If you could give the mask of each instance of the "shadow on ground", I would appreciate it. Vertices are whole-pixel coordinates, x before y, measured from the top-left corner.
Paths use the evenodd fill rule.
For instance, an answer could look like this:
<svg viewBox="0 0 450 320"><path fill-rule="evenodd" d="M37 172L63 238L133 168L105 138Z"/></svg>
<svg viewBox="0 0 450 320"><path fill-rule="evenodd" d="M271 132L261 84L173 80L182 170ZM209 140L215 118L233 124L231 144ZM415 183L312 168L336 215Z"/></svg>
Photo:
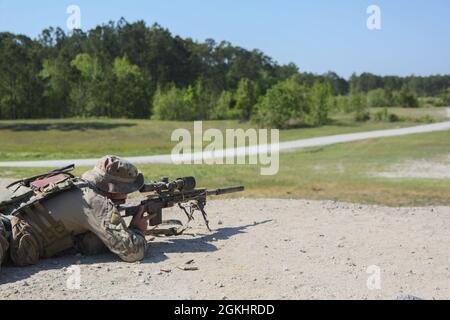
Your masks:
<svg viewBox="0 0 450 320"><path fill-rule="evenodd" d="M132 127L137 125L134 123L114 123L92 122L85 122L87 123L79 122L47 123L22 123L14 123L0 124L0 130L8 130L20 132L23 131L45 131L49 130L70 131L98 130L108 130L117 128L122 127Z"/></svg>
<svg viewBox="0 0 450 320"><path fill-rule="evenodd" d="M165 242L158 242L150 245L150 248L145 259L142 261L145 263L156 263L161 262L167 259L166 253L182 253L213 252L218 250L218 249L214 242L221 240L227 240L234 236L245 233L248 228L254 227L271 222L271 220L264 221L242 226L221 228L211 234L205 235L198 237L194 237L191 239L171 237Z"/></svg>
<svg viewBox="0 0 450 320"><path fill-rule="evenodd" d="M258 223L235 227L228 227L219 229L210 234L198 237L186 238L168 237L161 242L151 242L145 258L140 263L158 263L168 259L165 253L186 253L209 252L217 251L219 249L213 243L219 240L227 240L236 235L246 233L247 229L271 222L273 220L267 220ZM122 262L118 257L111 253L101 255L78 257L72 251L71 254L57 257L51 259L41 260L37 265L25 267L16 267L6 266L1 268L0 275L0 285L20 281L28 278L35 274L45 270L60 270L76 264L85 265L90 265L115 262Z"/></svg>

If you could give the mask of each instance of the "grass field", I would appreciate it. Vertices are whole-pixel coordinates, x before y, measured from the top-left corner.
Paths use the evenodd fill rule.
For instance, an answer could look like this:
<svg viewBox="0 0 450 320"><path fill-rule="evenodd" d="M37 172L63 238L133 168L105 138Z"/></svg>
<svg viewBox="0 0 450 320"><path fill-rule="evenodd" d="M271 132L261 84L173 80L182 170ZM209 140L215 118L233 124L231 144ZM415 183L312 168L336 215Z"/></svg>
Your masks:
<svg viewBox="0 0 450 320"><path fill-rule="evenodd" d="M153 180L165 175L173 178L188 175L195 175L202 186L213 187L243 184L247 187L247 192L237 196L324 199L330 199L361 203L382 204L394 206L433 205L450 205L450 181L443 179L400 179L382 178L371 176L370 172L381 172L391 165L414 159L437 159L450 156L450 131L447 131L349 143L317 148L312 148L297 152L281 154L279 173L275 176L260 176L259 166L219 166L197 165L193 166L155 165L139 166L149 180ZM166 136L170 130L182 126L187 127L187 123L160 123L152 121L129 121L95 120L83 121L73 121L74 126L86 126L81 132L59 128L65 122L61 121L52 122L53 128L49 131L30 132L31 126L47 126L45 121L29 121L10 124L18 127L7 127L8 122L1 122L0 126L2 159L24 159L18 156L25 152L31 155L25 159L46 158L60 158L91 156L98 156L108 153L116 153L128 155L163 153L170 147ZM399 126L399 124L369 122L362 124L356 124L342 117L332 125L320 128L295 129L282 132L282 138L286 140L339 133L371 130ZM32 169L0 168L0 177L21 177L40 172L43 169ZM208 122L206 126L234 127L239 124L235 122ZM85 169L78 167L76 174L82 173ZM401 126L412 125L407 122L401 122ZM5 141L3 133L8 136L9 141ZM117 124L130 124L131 126Z"/></svg>
<svg viewBox="0 0 450 320"><path fill-rule="evenodd" d="M175 144L170 141L171 133L178 128L184 128L192 130L193 126L192 122L176 122L141 120L71 119L53 120L0 121L0 161L10 161L95 158L107 154L115 154L121 156L137 156L163 154L169 153ZM333 116L330 124L317 128L299 128L281 131L281 140L284 141L321 136L393 128L417 125L426 111L436 122L444 119L445 112L438 108L419 110L396 109L391 111L397 113L402 112L402 116L408 116L406 121L392 123L371 121L362 123L354 122L352 114L339 114ZM223 131L228 128L241 128L246 129L254 126L250 124L233 121L204 121L203 129L216 128Z"/></svg>

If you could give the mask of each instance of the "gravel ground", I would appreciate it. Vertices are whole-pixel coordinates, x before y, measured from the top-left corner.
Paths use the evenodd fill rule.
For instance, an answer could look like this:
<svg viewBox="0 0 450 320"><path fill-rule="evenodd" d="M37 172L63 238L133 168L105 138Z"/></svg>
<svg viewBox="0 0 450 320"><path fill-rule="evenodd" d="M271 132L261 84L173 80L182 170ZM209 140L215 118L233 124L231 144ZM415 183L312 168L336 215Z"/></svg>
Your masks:
<svg viewBox="0 0 450 320"><path fill-rule="evenodd" d="M350 204L326 201L256 199L236 199L209 202L208 207L213 232L208 233L198 220L188 234L180 237L158 238L151 241L145 259L139 263L128 264L120 261L112 254L89 257L72 255L41 261L38 265L24 268L3 267L0 274L0 299L272 299L391 299L403 294L409 294L426 299L445 299L450 297L449 275L450 207L396 208ZM73 278L72 265L79 266L81 278L79 290L67 288ZM169 210L169 217L180 216L177 210ZM184 266L198 270L184 271Z"/></svg>

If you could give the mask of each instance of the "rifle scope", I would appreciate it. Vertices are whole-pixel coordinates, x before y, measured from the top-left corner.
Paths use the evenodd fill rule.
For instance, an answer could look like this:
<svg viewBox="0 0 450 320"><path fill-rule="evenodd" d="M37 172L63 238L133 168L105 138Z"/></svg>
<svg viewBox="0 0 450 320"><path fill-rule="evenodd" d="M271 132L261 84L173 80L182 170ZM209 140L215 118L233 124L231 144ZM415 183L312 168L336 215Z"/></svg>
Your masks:
<svg viewBox="0 0 450 320"><path fill-rule="evenodd" d="M194 177L186 177L178 178L170 182L168 177L162 177L159 182L150 183L146 184L141 188L140 192L143 193L151 192L172 191L191 191L195 189L196 185L196 181Z"/></svg>

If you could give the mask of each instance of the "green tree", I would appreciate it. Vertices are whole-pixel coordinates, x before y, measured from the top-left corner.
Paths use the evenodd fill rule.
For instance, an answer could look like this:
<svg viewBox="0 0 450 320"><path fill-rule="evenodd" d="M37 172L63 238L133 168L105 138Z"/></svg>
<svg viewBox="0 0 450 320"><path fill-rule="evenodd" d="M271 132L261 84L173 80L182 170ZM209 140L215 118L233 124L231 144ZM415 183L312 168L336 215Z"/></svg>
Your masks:
<svg viewBox="0 0 450 320"><path fill-rule="evenodd" d="M310 112L307 97L308 89L305 85L300 85L295 78L291 78L275 85L261 98L256 106L256 111L253 116L253 120L260 125L263 126L279 128L286 128L292 125L303 125L307 124L307 117Z"/></svg>
<svg viewBox="0 0 450 320"><path fill-rule="evenodd" d="M257 101L258 97L258 89L256 84L252 81L244 77L239 83L239 85L235 95L236 103L234 110L237 118L241 120L246 121L250 119L252 114L253 108Z"/></svg>
<svg viewBox="0 0 450 320"><path fill-rule="evenodd" d="M150 84L146 82L142 73L139 67L130 63L127 57L125 55L124 57L115 59L113 65L112 71L115 77L114 104L114 116L124 116L134 118L148 118L150 114L150 93L149 95Z"/></svg>
<svg viewBox="0 0 450 320"><path fill-rule="evenodd" d="M415 93L408 88L407 86L403 86L398 96L398 101L401 107L408 108L418 108L419 106L419 102Z"/></svg>
<svg viewBox="0 0 450 320"><path fill-rule="evenodd" d="M71 82L71 70L70 65L66 63L62 58L58 58L54 60L49 59L43 60L43 66L39 76L44 80L44 90L43 95L46 100L46 108L51 110L53 115L62 118L71 115L77 111L73 112L69 109L70 103L70 95L72 83Z"/></svg>
<svg viewBox="0 0 450 320"><path fill-rule="evenodd" d="M72 103L80 110L81 115L86 116L114 116L113 108L114 90L114 86L112 84L114 80L111 70L111 66L106 66L102 65L97 57L91 57L88 53L83 53L76 56L76 58L71 62L71 66L75 68L80 72L81 76L77 87L74 88L71 94Z"/></svg>
<svg viewBox="0 0 450 320"><path fill-rule="evenodd" d="M153 101L153 119L162 120L185 120L188 116L190 99L187 93L181 89L177 89L173 84L169 89L164 92L159 88L157 90L154 96Z"/></svg>
<svg viewBox="0 0 450 320"><path fill-rule="evenodd" d="M352 92L350 95L349 101L351 108L355 113L355 120L358 121L365 121L370 120L370 114L368 110L367 100L367 96L363 93L359 92Z"/></svg>
<svg viewBox="0 0 450 320"><path fill-rule="evenodd" d="M374 108L379 108L386 107L388 106L388 102L386 100L386 93L384 89L380 88L379 89L375 89L371 90L367 93L367 101L368 107Z"/></svg>
<svg viewBox="0 0 450 320"><path fill-rule="evenodd" d="M309 97L310 108L309 106L310 114L310 124L316 126L325 124L328 120L328 116L329 112L333 105L333 101L332 88L330 83L322 83L318 81L310 88L308 95Z"/></svg>
<svg viewBox="0 0 450 320"><path fill-rule="evenodd" d="M211 119L216 120L224 120L228 119L232 117L231 110L235 101L234 101L232 92L227 91L223 91L217 100L216 104L213 110L211 117Z"/></svg>
<svg viewBox="0 0 450 320"><path fill-rule="evenodd" d="M0 118L9 118L13 119L24 118L32 118L44 115L45 111L42 106L42 80L38 77L40 69L39 53L40 49L38 44L27 37L23 36L18 36L8 33L0 33Z"/></svg>

